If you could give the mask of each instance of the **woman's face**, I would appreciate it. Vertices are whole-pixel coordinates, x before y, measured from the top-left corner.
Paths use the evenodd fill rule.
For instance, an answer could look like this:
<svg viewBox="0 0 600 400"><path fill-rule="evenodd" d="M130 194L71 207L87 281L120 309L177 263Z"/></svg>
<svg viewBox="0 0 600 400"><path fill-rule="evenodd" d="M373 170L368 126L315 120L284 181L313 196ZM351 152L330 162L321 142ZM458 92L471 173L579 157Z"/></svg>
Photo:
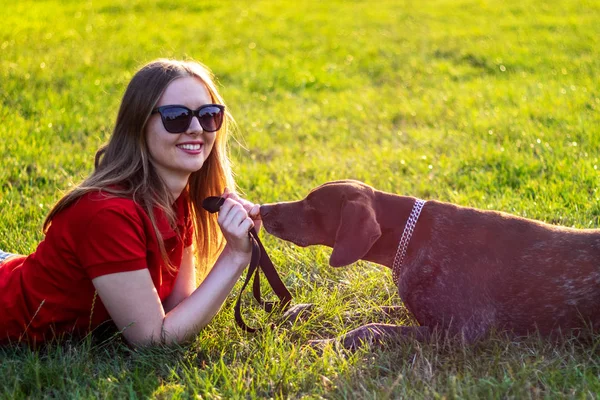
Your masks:
<svg viewBox="0 0 600 400"><path fill-rule="evenodd" d="M207 132L203 130L196 116L194 116L186 132L178 133L170 133L164 128L160 113L155 113L149 118L145 131L146 139L152 163L161 177L170 187L179 186L183 180L187 181L191 173L200 170L213 148L217 132ZM211 96L203 82L199 79L194 77L183 77L175 80L169 84L159 100L157 107L168 105L183 105L192 110L196 110L203 105L212 103Z"/></svg>

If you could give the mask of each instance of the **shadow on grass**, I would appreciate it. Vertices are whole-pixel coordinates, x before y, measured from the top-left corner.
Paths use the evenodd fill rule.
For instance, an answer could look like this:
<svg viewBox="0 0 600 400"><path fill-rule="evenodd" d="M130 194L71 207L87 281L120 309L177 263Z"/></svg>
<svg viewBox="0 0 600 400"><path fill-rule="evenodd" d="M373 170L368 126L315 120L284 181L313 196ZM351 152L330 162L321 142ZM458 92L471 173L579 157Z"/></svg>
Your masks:
<svg viewBox="0 0 600 400"><path fill-rule="evenodd" d="M0 385L0 398L80 398L128 398L137 397L144 398L153 397L156 393L165 391L164 383L173 376L173 365L177 365L186 355L186 348L178 346L163 346L143 348L134 350L128 347L119 334L108 338L88 337L80 340L69 338L60 341L56 340L34 350L24 345L0 347L0 374L4 382Z"/></svg>
<svg viewBox="0 0 600 400"><path fill-rule="evenodd" d="M425 342L407 338L387 345L374 347L363 347L355 354L331 347L324 351L356 358L353 368L332 382L332 398L478 398L594 398L600 389L600 336L591 334L565 337L561 340L551 340L535 335L516 339L504 333L495 333L470 345L457 338L443 338L438 335Z"/></svg>

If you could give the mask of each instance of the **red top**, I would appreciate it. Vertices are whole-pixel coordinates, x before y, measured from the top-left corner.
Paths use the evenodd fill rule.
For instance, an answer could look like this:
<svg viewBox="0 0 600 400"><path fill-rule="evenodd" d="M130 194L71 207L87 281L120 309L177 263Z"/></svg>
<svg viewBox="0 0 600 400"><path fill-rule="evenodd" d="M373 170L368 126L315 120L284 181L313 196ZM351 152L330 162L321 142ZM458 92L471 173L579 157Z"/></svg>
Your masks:
<svg viewBox="0 0 600 400"><path fill-rule="evenodd" d="M160 299L164 301L171 293L182 258L183 248L192 245L193 233L186 191L173 204L177 217L177 230L171 228L164 213L158 209L155 213L158 227L162 235L171 264L177 267L177 271L170 273L162 259L156 236L149 217L143 209L131 199L110 197L98 192L87 194L54 217L45 237L32 255L9 258L0 265L0 343L24 341L30 343L40 343L64 333L85 334L110 318L96 293L91 279L107 274L148 268Z"/></svg>

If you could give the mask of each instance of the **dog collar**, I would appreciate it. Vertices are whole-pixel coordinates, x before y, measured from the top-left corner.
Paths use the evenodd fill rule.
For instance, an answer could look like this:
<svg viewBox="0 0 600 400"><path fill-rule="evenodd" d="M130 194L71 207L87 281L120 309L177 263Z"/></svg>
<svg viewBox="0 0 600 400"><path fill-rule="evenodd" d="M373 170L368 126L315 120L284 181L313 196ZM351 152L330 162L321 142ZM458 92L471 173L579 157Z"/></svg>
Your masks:
<svg viewBox="0 0 600 400"><path fill-rule="evenodd" d="M404 260L410 240L421 212L426 201L420 199L416 199L411 212L408 218L402 235L400 240L394 260L392 270L392 275L393 281L398 287L399 281L400 269Z"/></svg>

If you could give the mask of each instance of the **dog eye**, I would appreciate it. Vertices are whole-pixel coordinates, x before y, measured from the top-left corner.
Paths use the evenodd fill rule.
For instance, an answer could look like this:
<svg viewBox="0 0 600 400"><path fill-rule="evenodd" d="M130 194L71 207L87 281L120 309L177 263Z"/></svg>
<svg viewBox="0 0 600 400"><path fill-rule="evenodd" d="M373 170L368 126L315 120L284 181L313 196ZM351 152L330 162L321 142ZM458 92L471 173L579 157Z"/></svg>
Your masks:
<svg viewBox="0 0 600 400"><path fill-rule="evenodd" d="M304 211L311 214L316 211L316 208L310 203L306 203L304 206Z"/></svg>

